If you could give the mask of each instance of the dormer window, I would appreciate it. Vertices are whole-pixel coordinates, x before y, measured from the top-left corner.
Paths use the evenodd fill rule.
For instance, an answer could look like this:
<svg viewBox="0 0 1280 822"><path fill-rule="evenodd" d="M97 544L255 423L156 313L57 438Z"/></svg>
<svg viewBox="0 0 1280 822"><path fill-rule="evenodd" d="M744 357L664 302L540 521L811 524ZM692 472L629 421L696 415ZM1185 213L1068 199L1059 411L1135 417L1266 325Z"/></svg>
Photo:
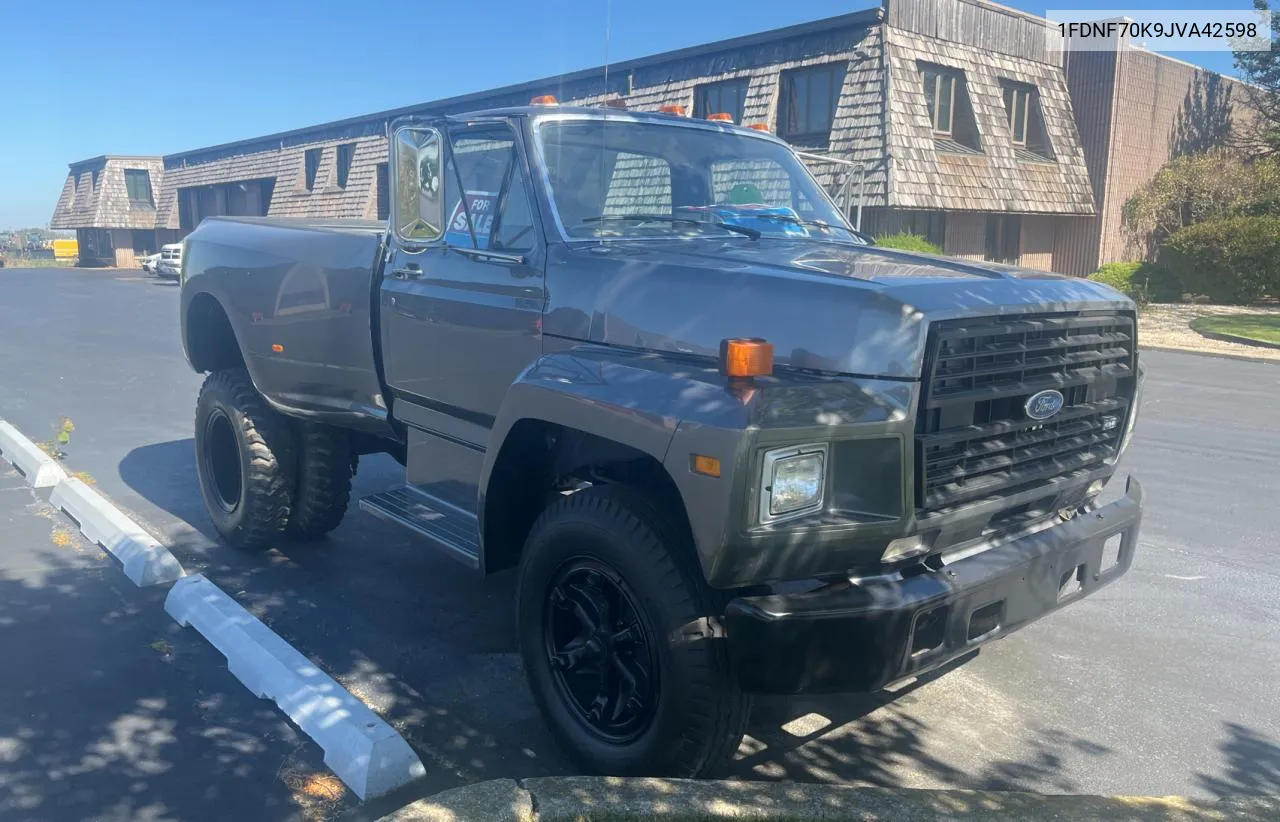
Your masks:
<svg viewBox="0 0 1280 822"><path fill-rule="evenodd" d="M923 73L926 102L934 134L943 137L952 137L954 120L956 75L938 67L926 67Z"/></svg>
<svg viewBox="0 0 1280 822"><path fill-rule="evenodd" d="M1000 84L1014 151L1019 160L1031 162L1053 161L1054 157L1045 125L1036 86L1002 78Z"/></svg>
<svg viewBox="0 0 1280 822"><path fill-rule="evenodd" d="M847 64L839 62L794 69L783 72L780 77L781 89L778 117L778 135L794 145L810 147L824 147L829 143L831 130L840 98Z"/></svg>
<svg viewBox="0 0 1280 822"><path fill-rule="evenodd" d="M1004 102L1013 139L1013 145L1025 147L1027 143L1028 110L1031 93L1031 87L1016 84L1006 84L1003 91Z"/></svg>
<svg viewBox="0 0 1280 822"><path fill-rule="evenodd" d="M921 61L919 65L927 111L935 142L935 148L942 152L964 154L981 153L981 148L977 127L966 86L964 73L959 70Z"/></svg>

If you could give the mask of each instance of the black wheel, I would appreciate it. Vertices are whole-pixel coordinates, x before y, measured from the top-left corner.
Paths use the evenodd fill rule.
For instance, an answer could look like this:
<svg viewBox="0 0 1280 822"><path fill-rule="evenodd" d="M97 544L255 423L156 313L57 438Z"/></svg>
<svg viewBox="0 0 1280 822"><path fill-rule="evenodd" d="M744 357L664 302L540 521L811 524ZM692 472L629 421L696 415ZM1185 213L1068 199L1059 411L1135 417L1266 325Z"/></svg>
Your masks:
<svg viewBox="0 0 1280 822"><path fill-rule="evenodd" d="M243 369L231 369L212 373L203 384L196 407L195 436L197 467L202 495L216 530L228 543L243 550L256 551L268 549L285 528L289 518L293 495L292 464L292 432L285 419L268 407Z"/></svg>
<svg viewBox="0 0 1280 822"><path fill-rule="evenodd" d="M354 466L349 437L345 432L328 426L304 422L297 429L296 446L296 478L294 504L287 526L287 535L300 540L315 539L331 531L342 522L348 507Z"/></svg>
<svg viewBox="0 0 1280 822"><path fill-rule="evenodd" d="M731 672L725 644L702 629L706 618L716 615L717 597L692 566L692 549L686 528L673 522L661 503L639 490L622 486L592 487L553 502L533 527L522 556L517 601L521 651L531 690L554 735L579 767L601 774L691 777L715 772L735 753L742 737L750 706Z"/></svg>

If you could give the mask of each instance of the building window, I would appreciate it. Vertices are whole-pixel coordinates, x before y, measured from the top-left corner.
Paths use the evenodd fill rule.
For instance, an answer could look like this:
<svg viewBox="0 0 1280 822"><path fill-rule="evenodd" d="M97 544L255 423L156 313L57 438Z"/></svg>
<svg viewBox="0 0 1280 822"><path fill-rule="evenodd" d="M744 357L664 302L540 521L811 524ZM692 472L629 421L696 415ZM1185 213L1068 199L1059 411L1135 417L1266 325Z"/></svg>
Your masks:
<svg viewBox="0 0 1280 822"><path fill-rule="evenodd" d="M148 254L153 252L157 249L156 238L156 234L154 230L133 230L131 239L132 241L132 250L137 254Z"/></svg>
<svg viewBox="0 0 1280 822"><path fill-rule="evenodd" d="M935 135L950 137L953 133L955 106L956 75L952 72L936 67L930 66L923 69L924 93L932 127Z"/></svg>
<svg viewBox="0 0 1280 822"><path fill-rule="evenodd" d="M114 259L114 248L112 242L111 231L103 229L77 229L78 253L81 260L90 259L95 260Z"/></svg>
<svg viewBox="0 0 1280 822"><path fill-rule="evenodd" d="M268 216L276 178L261 178L215 185L179 188L178 192L180 225L183 230L193 230L203 219L213 216Z"/></svg>
<svg viewBox="0 0 1280 822"><path fill-rule="evenodd" d="M321 148L306 149L304 160L305 182L305 188L309 191L314 190L320 162L322 150Z"/></svg>
<svg viewBox="0 0 1280 822"><path fill-rule="evenodd" d="M987 218L985 259L992 262L1011 264L1017 264L1020 258L1020 244L1021 224L1019 215L1005 215L989 214Z"/></svg>
<svg viewBox="0 0 1280 822"><path fill-rule="evenodd" d="M124 175L127 192L131 207L154 208L154 203L149 173L147 170L125 169Z"/></svg>
<svg viewBox="0 0 1280 822"><path fill-rule="evenodd" d="M828 141L845 74L846 63L832 63L812 67L787 71L782 74L778 134L790 142L802 145L825 145Z"/></svg>
<svg viewBox="0 0 1280 822"><path fill-rule="evenodd" d="M349 174L353 161L356 145L355 143L340 144L337 148L337 184L341 189L346 187Z"/></svg>
<svg viewBox="0 0 1280 822"><path fill-rule="evenodd" d="M927 112L935 141L935 148L943 152L969 154L981 151L977 125L969 99L963 72L938 65L920 62L919 66L921 73Z"/></svg>
<svg viewBox="0 0 1280 822"><path fill-rule="evenodd" d="M1004 103L1014 144L1020 146L1027 146L1028 107L1031 90L1026 86L1007 84L1003 90Z"/></svg>
<svg viewBox="0 0 1280 822"><path fill-rule="evenodd" d="M1008 80L1001 80L1003 98L1015 153L1020 160L1042 161L1054 159L1041 109L1039 95L1035 86Z"/></svg>
<svg viewBox="0 0 1280 822"><path fill-rule="evenodd" d="M388 220L390 216L389 171L389 163L379 163L376 167L376 204L378 220Z"/></svg>
<svg viewBox="0 0 1280 822"><path fill-rule="evenodd" d="M714 113L729 113L735 123L742 123L748 83L746 78L737 79L697 86L695 91L693 117L702 118Z"/></svg>

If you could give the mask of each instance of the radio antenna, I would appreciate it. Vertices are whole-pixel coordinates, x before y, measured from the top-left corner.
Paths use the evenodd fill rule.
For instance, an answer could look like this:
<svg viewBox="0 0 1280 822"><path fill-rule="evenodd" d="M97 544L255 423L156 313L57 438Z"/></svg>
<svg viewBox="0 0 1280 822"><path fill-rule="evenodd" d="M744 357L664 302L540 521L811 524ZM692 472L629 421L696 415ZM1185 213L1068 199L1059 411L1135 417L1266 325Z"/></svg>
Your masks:
<svg viewBox="0 0 1280 822"><path fill-rule="evenodd" d="M609 92L608 82L609 64L609 52L611 28L611 12L612 0L606 0L606 21L604 51L604 92L607 96Z"/></svg>

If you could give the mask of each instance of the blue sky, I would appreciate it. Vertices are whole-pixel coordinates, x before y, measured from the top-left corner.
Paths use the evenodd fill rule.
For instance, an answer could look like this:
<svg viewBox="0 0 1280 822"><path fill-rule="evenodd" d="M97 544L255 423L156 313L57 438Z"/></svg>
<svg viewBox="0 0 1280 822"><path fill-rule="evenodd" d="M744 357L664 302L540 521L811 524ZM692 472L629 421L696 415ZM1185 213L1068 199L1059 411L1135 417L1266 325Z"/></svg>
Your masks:
<svg viewBox="0 0 1280 822"><path fill-rule="evenodd" d="M378 3L223 0L216 4L147 0L66 0L56 3L17 0L4 5L0 58L0 228L45 224L49 219L70 162L102 154L164 154L367 113L601 64L605 59L606 0L490 0L484 3L384 2ZM615 61L840 14L875 5L878 0L739 0L731 4L682 0L613 1L609 55ZM1047 8L1250 8L1250 0L1062 1L1046 3L1018 1L1008 4L1040 15ZM1178 56L1223 72L1233 73L1230 53L1197 53Z"/></svg>

